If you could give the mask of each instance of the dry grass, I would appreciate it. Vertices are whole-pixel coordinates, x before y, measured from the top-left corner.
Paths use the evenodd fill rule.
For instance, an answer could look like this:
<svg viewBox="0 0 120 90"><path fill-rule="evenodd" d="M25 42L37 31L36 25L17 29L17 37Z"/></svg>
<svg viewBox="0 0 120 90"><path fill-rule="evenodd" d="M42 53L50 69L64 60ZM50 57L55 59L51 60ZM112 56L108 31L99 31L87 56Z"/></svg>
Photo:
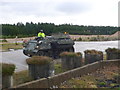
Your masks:
<svg viewBox="0 0 120 90"><path fill-rule="evenodd" d="M92 50L85 50L87 51L83 51L87 54L98 54L103 55L103 52L102 51Z"/></svg>
<svg viewBox="0 0 120 90"><path fill-rule="evenodd" d="M50 63L52 60L52 58L45 56L33 56L33 57L26 59L27 64L37 64L42 65Z"/></svg>
<svg viewBox="0 0 120 90"><path fill-rule="evenodd" d="M32 81L33 79L29 76L28 71L29 70L25 70L23 71L17 72L13 74L13 85L16 86L20 84L22 84L26 82Z"/></svg>
<svg viewBox="0 0 120 90"><path fill-rule="evenodd" d="M24 70L24 71L17 72L13 74L13 85L16 86L20 84L21 84L32 81L33 80L29 75L29 74L28 70ZM56 64L54 65L55 69L55 74L58 74L63 72L61 65L62 64Z"/></svg>
<svg viewBox="0 0 120 90"><path fill-rule="evenodd" d="M114 48L109 48L105 50L105 51L109 53L110 51L110 53L113 52L119 54L120 53L120 49Z"/></svg>
<svg viewBox="0 0 120 90"><path fill-rule="evenodd" d="M83 55L79 52L77 53L72 52L63 52L59 55L62 56L68 56L73 57L76 56L74 57L81 56Z"/></svg>
<svg viewBox="0 0 120 90"><path fill-rule="evenodd" d="M0 45L0 49L2 49L2 51L9 51L9 49L15 49L15 50L23 48L22 43L18 43L17 45L14 43L5 43L7 44L2 44Z"/></svg>
<svg viewBox="0 0 120 90"><path fill-rule="evenodd" d="M8 75L12 75L14 73L15 69L15 65L13 64L2 63L2 64L0 62L0 68L1 66L2 65L2 74L3 76Z"/></svg>
<svg viewBox="0 0 120 90"><path fill-rule="evenodd" d="M106 66L102 68L95 71L96 72L89 73L86 75L80 76L82 77L73 78L69 80L59 87L62 88L96 88L100 87L105 88L113 87L117 85L120 85L119 82L115 82L117 83L113 82L112 81L110 85L107 81L108 80L112 80L110 81L114 80L113 81L116 79L113 77L118 76L119 76L118 72L120 69L118 66L114 65L108 65L110 66ZM114 90L116 90L115 87Z"/></svg>

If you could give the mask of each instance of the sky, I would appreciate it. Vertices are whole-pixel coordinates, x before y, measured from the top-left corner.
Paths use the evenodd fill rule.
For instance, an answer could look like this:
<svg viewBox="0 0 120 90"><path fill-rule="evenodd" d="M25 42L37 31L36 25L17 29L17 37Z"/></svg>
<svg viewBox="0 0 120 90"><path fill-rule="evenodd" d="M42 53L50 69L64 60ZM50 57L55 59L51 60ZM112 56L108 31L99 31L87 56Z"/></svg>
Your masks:
<svg viewBox="0 0 120 90"><path fill-rule="evenodd" d="M118 4L119 0L0 0L0 24L16 24L17 22L21 22L25 24L27 22L31 22L36 23L40 22L47 23L53 23L57 25L62 24L67 24L80 25L84 25L103 26L118 26Z"/></svg>

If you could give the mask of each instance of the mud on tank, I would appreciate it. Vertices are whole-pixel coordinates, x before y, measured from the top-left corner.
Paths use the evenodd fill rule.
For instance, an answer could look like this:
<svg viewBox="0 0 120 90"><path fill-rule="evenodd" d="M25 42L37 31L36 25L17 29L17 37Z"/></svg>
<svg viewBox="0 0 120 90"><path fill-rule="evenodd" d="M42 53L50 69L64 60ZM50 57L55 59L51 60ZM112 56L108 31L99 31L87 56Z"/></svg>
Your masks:
<svg viewBox="0 0 120 90"><path fill-rule="evenodd" d="M54 58L59 58L59 54L62 52L66 51L70 52L74 52L74 46L73 48L74 42L70 37L68 34L58 33L60 34L55 34L51 36L48 36L43 39L36 40L36 39L28 41L27 43L24 43L23 53L28 56L30 56L30 57L35 55L44 56L48 56Z"/></svg>

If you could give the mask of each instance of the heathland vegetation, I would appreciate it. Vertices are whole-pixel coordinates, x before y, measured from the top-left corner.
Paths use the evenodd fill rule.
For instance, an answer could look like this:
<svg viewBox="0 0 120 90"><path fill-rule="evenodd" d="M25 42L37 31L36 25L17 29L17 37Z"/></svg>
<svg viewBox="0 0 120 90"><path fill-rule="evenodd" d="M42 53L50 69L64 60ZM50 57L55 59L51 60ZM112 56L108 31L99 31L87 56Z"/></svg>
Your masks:
<svg viewBox="0 0 120 90"><path fill-rule="evenodd" d="M51 35L53 33L63 32L67 32L72 35L111 35L115 33L117 30L118 32L118 27L108 26L90 26L78 25L66 24L56 25L53 23L36 23L30 22L32 23L26 22L26 24L24 24L20 22L16 23L18 24L2 24L2 33L1 38L15 38L15 36L21 37L25 37L36 36L40 29L43 29L46 34L47 35Z"/></svg>

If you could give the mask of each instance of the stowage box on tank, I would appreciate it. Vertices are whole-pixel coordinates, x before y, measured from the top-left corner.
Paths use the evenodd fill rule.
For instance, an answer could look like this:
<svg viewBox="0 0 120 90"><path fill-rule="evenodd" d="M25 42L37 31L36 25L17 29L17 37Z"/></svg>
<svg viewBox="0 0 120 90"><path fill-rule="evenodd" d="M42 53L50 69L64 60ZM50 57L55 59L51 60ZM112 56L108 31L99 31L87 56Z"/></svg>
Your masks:
<svg viewBox="0 0 120 90"><path fill-rule="evenodd" d="M74 42L70 37L68 34L64 34L60 33L59 34L55 34L51 36L48 36L43 39L36 40L38 39L31 40L24 44L24 46L23 53L28 56L30 56L30 57L35 55L44 56L49 56L55 58L59 58L59 54L62 52L66 51L70 52L74 52L74 46L73 48Z"/></svg>

